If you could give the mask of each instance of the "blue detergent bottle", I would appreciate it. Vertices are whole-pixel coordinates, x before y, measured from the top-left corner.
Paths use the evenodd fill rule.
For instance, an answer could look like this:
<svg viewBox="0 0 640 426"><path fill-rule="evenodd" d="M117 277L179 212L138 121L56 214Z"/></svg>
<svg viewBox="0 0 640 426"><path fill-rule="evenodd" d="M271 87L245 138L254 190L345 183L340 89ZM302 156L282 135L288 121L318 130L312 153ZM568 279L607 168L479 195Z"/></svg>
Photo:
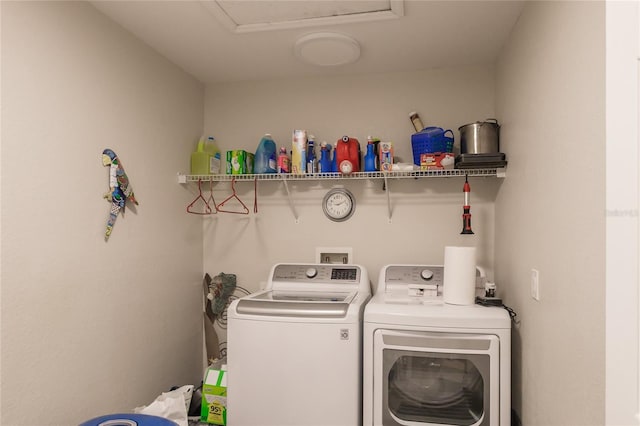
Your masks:
<svg viewBox="0 0 640 426"><path fill-rule="evenodd" d="M277 157L276 144L269 133L267 133L262 137L254 156L253 174L258 174L277 173Z"/></svg>
<svg viewBox="0 0 640 426"><path fill-rule="evenodd" d="M330 157L331 145L326 143L327 142L322 142L321 147L321 156L319 164L319 168L318 173L332 173L332 163Z"/></svg>

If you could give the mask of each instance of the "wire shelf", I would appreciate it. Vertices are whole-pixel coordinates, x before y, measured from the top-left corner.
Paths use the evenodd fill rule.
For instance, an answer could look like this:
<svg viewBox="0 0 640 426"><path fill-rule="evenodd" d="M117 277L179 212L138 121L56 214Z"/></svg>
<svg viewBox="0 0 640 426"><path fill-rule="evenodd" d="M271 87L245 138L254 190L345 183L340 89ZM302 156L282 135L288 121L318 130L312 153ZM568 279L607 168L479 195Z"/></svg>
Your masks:
<svg viewBox="0 0 640 426"><path fill-rule="evenodd" d="M386 191L389 223L392 215L390 192L388 181L394 179L444 178L449 177L493 177L502 178L506 177L506 168L478 168L470 169L423 170L378 172L357 172L346 175L339 173L288 174L253 174L231 175L224 174L208 175L192 175L178 174L178 182L184 184L191 182L214 182L231 182L240 181L278 181L282 182L286 191L291 211L296 222L299 223L299 218L288 182L293 181L306 181L310 182L328 180L373 180L384 179L383 187Z"/></svg>
<svg viewBox="0 0 640 426"><path fill-rule="evenodd" d="M506 175L506 168L481 168L479 169L458 169L436 170L373 172L357 172L346 175L339 173L286 174L252 174L230 175L225 174L207 175L194 175L178 174L178 179L179 183L206 181L220 182L236 180L237 181L251 181L255 180L264 181L299 181L330 180L352 180L375 179L390 179L460 177L468 176L471 177L495 177L504 178Z"/></svg>

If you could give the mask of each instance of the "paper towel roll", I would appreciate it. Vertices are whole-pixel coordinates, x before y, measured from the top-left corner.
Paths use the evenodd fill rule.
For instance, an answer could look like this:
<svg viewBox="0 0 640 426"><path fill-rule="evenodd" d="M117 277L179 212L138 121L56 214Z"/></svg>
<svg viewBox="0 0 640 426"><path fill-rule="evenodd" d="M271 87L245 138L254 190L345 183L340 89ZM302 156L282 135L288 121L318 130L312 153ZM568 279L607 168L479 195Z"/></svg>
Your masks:
<svg viewBox="0 0 640 426"><path fill-rule="evenodd" d="M475 301L476 261L476 251L475 247L465 247L445 246L444 267L443 298L445 303L457 305L473 305Z"/></svg>

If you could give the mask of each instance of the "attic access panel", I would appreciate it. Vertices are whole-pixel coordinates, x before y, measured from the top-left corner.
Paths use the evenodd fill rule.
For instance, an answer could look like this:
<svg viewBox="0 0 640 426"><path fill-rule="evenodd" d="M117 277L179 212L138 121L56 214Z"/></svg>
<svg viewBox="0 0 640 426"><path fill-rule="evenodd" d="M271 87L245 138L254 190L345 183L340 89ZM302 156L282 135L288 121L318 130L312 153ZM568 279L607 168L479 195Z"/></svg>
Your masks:
<svg viewBox="0 0 640 426"><path fill-rule="evenodd" d="M252 32L349 23L373 21L398 18L404 15L403 0L275 0L271 1L259 0L200 0L203 5L222 23L230 30L237 33Z"/></svg>

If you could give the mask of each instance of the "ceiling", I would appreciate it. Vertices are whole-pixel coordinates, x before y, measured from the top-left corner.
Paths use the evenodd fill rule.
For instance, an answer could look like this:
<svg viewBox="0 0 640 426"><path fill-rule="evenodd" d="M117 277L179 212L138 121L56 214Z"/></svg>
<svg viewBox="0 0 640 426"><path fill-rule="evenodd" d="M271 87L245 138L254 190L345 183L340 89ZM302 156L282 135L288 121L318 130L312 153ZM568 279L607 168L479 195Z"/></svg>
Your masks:
<svg viewBox="0 0 640 426"><path fill-rule="evenodd" d="M91 2L96 8L164 56L204 83L219 83L254 80L266 80L309 76L404 71L491 63L495 61L523 9L524 1L447 0L443 1L417 0L207 0L139 1L104 0ZM296 41L315 32L342 34L355 39L360 46L360 57L353 63L334 66L317 66L302 61L294 53ZM278 21L284 13L283 23Z"/></svg>

